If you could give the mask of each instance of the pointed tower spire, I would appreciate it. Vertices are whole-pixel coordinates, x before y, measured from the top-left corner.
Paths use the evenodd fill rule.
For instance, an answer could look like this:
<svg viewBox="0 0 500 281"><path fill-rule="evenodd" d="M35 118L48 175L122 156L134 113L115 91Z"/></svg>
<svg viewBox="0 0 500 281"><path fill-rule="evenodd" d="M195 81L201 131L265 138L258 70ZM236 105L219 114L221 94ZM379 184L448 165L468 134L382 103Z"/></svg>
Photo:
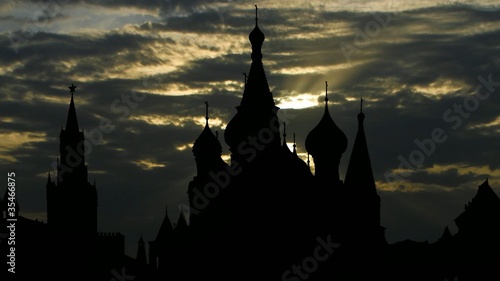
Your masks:
<svg viewBox="0 0 500 281"><path fill-rule="evenodd" d="M277 129L280 125L277 116L278 107L276 107L267 79L262 59L262 46L265 40L265 35L260 29L258 23L258 7L256 6L255 28L249 33L249 39L252 49L251 58L252 60L249 73L245 78L246 82L240 105L236 107L238 112L229 122L224 133L224 138L232 154L232 159L239 163L243 157L238 150L238 146L249 137L257 135L265 128L272 126ZM272 141L266 145L266 151L273 151L278 150L281 144L279 131L273 131Z"/></svg>
<svg viewBox="0 0 500 281"><path fill-rule="evenodd" d="M363 101L361 98L360 105L360 112L357 117L358 119L358 128L354 144L352 150L344 182L345 189L352 199L350 203L351 212L352 230L354 234L359 233L366 237L371 237L375 243L386 244L385 233L385 228L380 225L380 197L377 193L376 186L374 178L366 139L363 125L364 117L362 110L362 105Z"/></svg>
<svg viewBox="0 0 500 281"><path fill-rule="evenodd" d="M76 86L72 84L69 88L70 90L71 95L71 99L67 118L66 127L66 131L73 132L77 132L79 131L79 127L77 119L76 111L74 103L74 94L76 90Z"/></svg>
<svg viewBox="0 0 500 281"><path fill-rule="evenodd" d="M242 98L241 103L242 106L260 107L264 106L270 108L274 107L274 101L270 92L269 87L262 60L263 56L261 50L263 44L265 40L265 36L258 26L258 20L257 13L258 9L256 4L256 10L255 27L248 36L252 46L252 52L251 56L252 60L250 71L248 75L244 74L246 83L245 91Z"/></svg>
<svg viewBox="0 0 500 281"><path fill-rule="evenodd" d="M167 204L165 211L165 216L162 223L159 231L156 237L156 240L159 241L167 241L170 239L174 229L168 215L168 206Z"/></svg>
<svg viewBox="0 0 500 281"><path fill-rule="evenodd" d="M48 173L47 184L47 185L52 183L50 170Z"/></svg>
<svg viewBox="0 0 500 281"><path fill-rule="evenodd" d="M350 186L351 188L362 189L373 194L376 193L376 189L367 144L363 124L365 116L362 110L363 98L360 101L360 112L357 117L358 119L358 129L355 141L353 147L345 178L345 184Z"/></svg>
<svg viewBox="0 0 500 281"><path fill-rule="evenodd" d="M61 161L61 167L67 166L72 168L70 173L67 169L58 169L57 182L69 181L73 183L87 183L88 181L87 177L88 173L87 167L85 163L85 146L80 145L85 141L84 133L79 128L75 106L74 97L76 87L73 83L69 88L71 94L71 98L67 117L66 128L61 130L60 136L60 145L59 149ZM70 151L74 151L72 152L77 155L70 155Z"/></svg>

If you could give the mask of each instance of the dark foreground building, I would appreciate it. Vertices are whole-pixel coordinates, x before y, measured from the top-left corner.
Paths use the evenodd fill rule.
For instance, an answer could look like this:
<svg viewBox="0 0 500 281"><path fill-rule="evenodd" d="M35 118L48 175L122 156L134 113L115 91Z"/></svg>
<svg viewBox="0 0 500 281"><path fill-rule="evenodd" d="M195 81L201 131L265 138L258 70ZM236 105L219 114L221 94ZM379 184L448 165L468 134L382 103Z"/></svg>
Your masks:
<svg viewBox="0 0 500 281"><path fill-rule="evenodd" d="M189 227L182 212L177 225L174 229L166 214L156 239L149 243L149 265L156 270L156 278L236 278L297 280L316 279L370 279L471 280L478 277L498 279L500 274L494 270L500 248L498 244L500 221L500 201L486 181L479 188L478 194L455 221L460 230L454 237L446 227L442 239L432 244L407 240L388 246L384 234L385 228L380 225L380 198L377 192L365 136L362 103L358 117L358 128L344 181L339 177L339 163L349 140L330 116L328 102L328 87L326 83L324 115L306 137L305 148L315 162L314 176L306 163L298 157L295 147L291 152L286 143L286 132L281 136L280 131L279 108L275 106L263 66L261 48L265 38L256 18L255 27L248 37L252 46L250 73L246 81L240 105L236 107L236 113L226 127L224 139L231 151L231 165L226 164L221 158L222 148L218 134L214 134L209 126L208 103L206 115L206 126L192 147L198 173L188 185L189 207ZM483 254L489 252L491 260Z"/></svg>
<svg viewBox="0 0 500 281"><path fill-rule="evenodd" d="M60 139L60 156L57 160L57 173L54 180L49 172L46 187L47 211L47 223L19 216L20 207L17 201L15 214L11 214L8 207L9 200L7 191L0 202L2 207L0 241L2 271L0 276L18 280L60 279L65 280L111 280L114 271L121 277L120 269L125 265L135 269L136 261L124 255L124 236L119 233L103 233L97 231L97 218L98 200L96 184L89 183L85 155L84 134L79 127L73 95L76 87L72 85L70 89L71 97L65 129L61 128ZM15 274L7 273L7 267L6 253L11 250L8 239L10 232L7 228L13 218L18 220L15 223Z"/></svg>

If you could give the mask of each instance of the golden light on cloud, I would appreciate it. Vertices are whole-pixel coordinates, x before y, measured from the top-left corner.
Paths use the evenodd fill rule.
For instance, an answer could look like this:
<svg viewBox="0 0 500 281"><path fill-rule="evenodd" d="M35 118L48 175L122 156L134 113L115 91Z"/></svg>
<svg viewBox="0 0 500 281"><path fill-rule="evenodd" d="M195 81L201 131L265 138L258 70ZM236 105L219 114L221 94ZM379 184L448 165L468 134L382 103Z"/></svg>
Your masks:
<svg viewBox="0 0 500 281"><path fill-rule="evenodd" d="M170 126L183 127L189 124L196 124L204 128L206 121L204 116L187 116L165 115L140 115L131 117L129 119L133 120L145 122L151 125L166 126ZM209 125L216 127L225 127L225 121L219 118L215 117L209 119Z"/></svg>
<svg viewBox="0 0 500 281"><path fill-rule="evenodd" d="M185 144L181 145L177 145L175 148L177 149L175 150L182 151L192 148L192 145L190 144Z"/></svg>
<svg viewBox="0 0 500 281"><path fill-rule="evenodd" d="M462 82L457 81L443 78L438 78L437 80L427 85L414 86L413 89L417 92L423 93L425 95L431 97L438 98L441 96L456 92L463 89L468 86Z"/></svg>
<svg viewBox="0 0 500 281"><path fill-rule="evenodd" d="M29 91L23 96L22 100L29 103L33 103L40 102L56 104L62 104L66 105L68 104L70 99L69 94L67 98L62 98L59 96L55 96L44 94L43 95L35 93L31 91ZM80 106L89 103L83 98L78 97L78 105Z"/></svg>
<svg viewBox="0 0 500 281"><path fill-rule="evenodd" d="M278 107L282 109L300 109L317 106L318 104L318 95L314 95L309 93L303 94L297 94L296 92L292 92L283 96L275 98Z"/></svg>
<svg viewBox="0 0 500 281"><path fill-rule="evenodd" d="M499 116L494 120L490 122L486 123L485 123L474 125L469 128L473 129L479 129L484 128L499 127L500 125L500 116Z"/></svg>
<svg viewBox="0 0 500 281"><path fill-rule="evenodd" d="M222 154L221 156L222 160L228 164L232 163L231 162L231 155L229 154Z"/></svg>
<svg viewBox="0 0 500 281"><path fill-rule="evenodd" d="M2 141L0 144L0 161L5 161L14 163L18 161L15 157L8 154L16 149L23 148L32 148L31 144L35 142L43 142L47 140L47 136L45 132L0 132L0 138Z"/></svg>
<svg viewBox="0 0 500 281"><path fill-rule="evenodd" d="M431 167L424 170L428 172L428 173L433 174L438 174L446 172L452 170L456 170L458 175L466 175L470 174L477 175L486 175L490 177L500 177L500 169L491 169L488 165L478 166L473 166L463 163L458 163L456 164L443 165L435 164Z"/></svg>
<svg viewBox="0 0 500 281"><path fill-rule="evenodd" d="M272 72L279 74L292 75L306 74L317 73L327 73L331 71L338 70L343 70L353 68L359 65L366 63L368 61L357 61L355 62L338 64L329 66L314 66L296 67L292 67L277 69Z"/></svg>
<svg viewBox="0 0 500 281"><path fill-rule="evenodd" d="M166 165L162 163L157 163L155 159L150 158L148 159L142 159L137 161L133 161L130 163L132 163L144 170L152 170L152 169L165 167Z"/></svg>
<svg viewBox="0 0 500 281"><path fill-rule="evenodd" d="M401 192L417 192L422 191L429 188L428 185L423 186L422 184L415 183L403 181L393 181L389 182L383 181L376 181L376 186L378 190L394 192L398 191Z"/></svg>
<svg viewBox="0 0 500 281"><path fill-rule="evenodd" d="M15 122L15 118L11 117L0 117L0 122L7 123L13 123Z"/></svg>
<svg viewBox="0 0 500 281"><path fill-rule="evenodd" d="M491 169L488 165L478 166L474 166L464 163L457 163L455 164L446 164L448 165L435 164L431 167L413 170L405 169L395 169L391 171L393 174L400 175L404 175L408 176L415 172L423 172L429 174L436 175L443 174L450 171L455 170L458 176L470 175L471 176L482 176L486 175L486 177L500 178L500 169ZM432 190L453 191L458 187L450 187L434 184L414 183L416 182L407 181L403 180L396 180L388 182L386 181L377 181L376 184L378 189L385 191L416 192L426 190ZM460 188L476 188L479 183L477 182L467 182L460 185Z"/></svg>

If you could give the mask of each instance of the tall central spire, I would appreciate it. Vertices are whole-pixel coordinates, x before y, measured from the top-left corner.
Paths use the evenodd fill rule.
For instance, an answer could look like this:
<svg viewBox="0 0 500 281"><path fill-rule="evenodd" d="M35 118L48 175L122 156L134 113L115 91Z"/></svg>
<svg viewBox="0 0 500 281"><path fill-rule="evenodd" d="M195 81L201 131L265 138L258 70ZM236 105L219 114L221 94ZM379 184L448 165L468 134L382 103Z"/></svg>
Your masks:
<svg viewBox="0 0 500 281"><path fill-rule="evenodd" d="M61 129L60 138L60 148L61 164L58 170L58 183L63 179L70 182L87 182L87 168L85 164L85 146L82 145L85 139L83 132L80 132L77 117L74 99L74 94L76 91L77 86L73 84L68 87L71 97L65 129ZM69 167L72 169L63 169L63 167Z"/></svg>
<svg viewBox="0 0 500 281"><path fill-rule="evenodd" d="M246 81L245 89L241 103L242 106L254 107L266 107L270 108L274 107L274 101L271 93L269 87L263 64L262 59L263 57L261 49L265 40L265 36L258 26L258 8L256 4L255 28L249 33L249 40L252 46L252 51L251 56L252 62L248 78Z"/></svg>
<svg viewBox="0 0 500 281"><path fill-rule="evenodd" d="M270 90L262 61L262 53L261 49L265 40L265 36L258 26L258 7L255 5L255 28L249 33L249 38L252 48L251 58L252 60L248 76L244 72L245 80L245 85L240 105L236 107L238 112L227 125L224 135L226 143L229 145L231 151L238 157L241 153L237 151L239 146L250 137L257 136L262 129L271 127L279 129L279 124L277 116L277 111L279 108L275 106L273 95ZM277 148L280 146L280 138L279 131L273 131L272 141L265 146Z"/></svg>

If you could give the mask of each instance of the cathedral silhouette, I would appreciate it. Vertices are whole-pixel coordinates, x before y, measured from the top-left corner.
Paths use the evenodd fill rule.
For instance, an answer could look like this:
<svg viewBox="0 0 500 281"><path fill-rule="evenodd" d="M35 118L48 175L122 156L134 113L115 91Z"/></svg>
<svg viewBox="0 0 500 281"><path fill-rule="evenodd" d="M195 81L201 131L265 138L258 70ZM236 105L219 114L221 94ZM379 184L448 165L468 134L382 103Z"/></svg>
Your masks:
<svg viewBox="0 0 500 281"><path fill-rule="evenodd" d="M255 26L249 35L252 50L250 71L246 78L241 102L225 130L223 137L231 152L230 165L223 161L220 135L210 129L209 103L206 103L206 125L192 146L197 172L186 188L190 206L183 211L173 225L166 212L155 239L146 243L141 235L136 258L125 256L123 235L119 233L100 233L97 229L98 194L95 182L90 184L85 159L84 135L78 124L74 98L76 86L69 87L71 96L65 129L61 129L57 175L48 174L46 186L47 223L22 217L16 208L18 242L18 272L15 276L6 274L6 255L1 255L2 272L0 277L19 279L150 280L189 279L248 279L303 280L330 279L458 280L499 279L500 274L496 269L500 247L500 200L486 181L480 185L476 195L455 220L459 232L452 236L447 226L441 238L434 243L407 240L388 245L385 237L385 229L380 223L380 201L374 178L364 128L363 99L357 116L358 127L344 180L339 176L339 165L349 140L333 120L328 103L328 84L325 82L324 114L307 136L304 146L313 159L315 168L314 175L307 163L298 157L294 138L293 152L287 145L286 123L281 122L265 73L261 48L266 38L259 27L256 9ZM2 202L1 234L7 232L7 191ZM7 235L0 235L1 253L8 253Z"/></svg>

